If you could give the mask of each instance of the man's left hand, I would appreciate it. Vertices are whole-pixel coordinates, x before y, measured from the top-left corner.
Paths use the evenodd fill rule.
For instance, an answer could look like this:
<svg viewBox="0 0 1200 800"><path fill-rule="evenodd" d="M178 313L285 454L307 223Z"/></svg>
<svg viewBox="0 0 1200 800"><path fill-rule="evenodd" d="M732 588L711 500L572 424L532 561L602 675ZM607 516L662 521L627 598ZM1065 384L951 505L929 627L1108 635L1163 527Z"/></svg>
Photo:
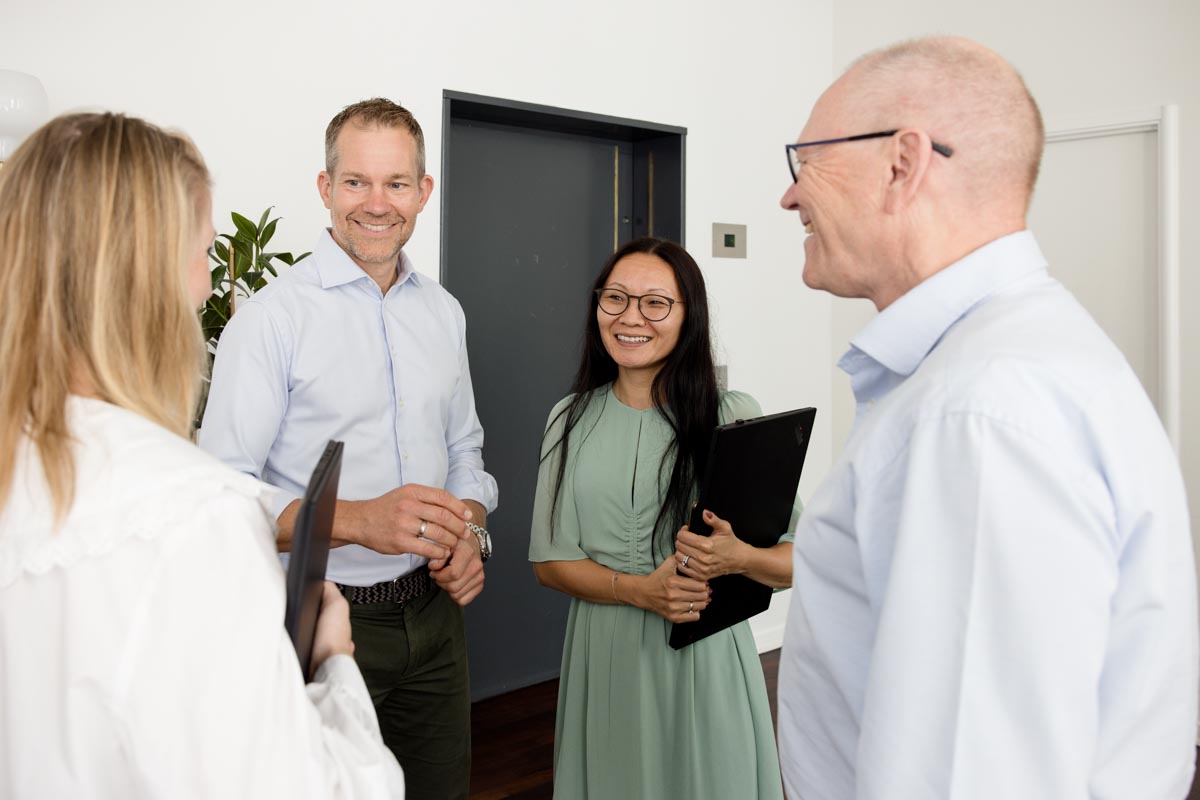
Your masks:
<svg viewBox="0 0 1200 800"><path fill-rule="evenodd" d="M430 574L440 587L460 606L467 606L482 590L485 578L478 540L474 535L469 535L459 541L449 559L436 559L429 562Z"/></svg>

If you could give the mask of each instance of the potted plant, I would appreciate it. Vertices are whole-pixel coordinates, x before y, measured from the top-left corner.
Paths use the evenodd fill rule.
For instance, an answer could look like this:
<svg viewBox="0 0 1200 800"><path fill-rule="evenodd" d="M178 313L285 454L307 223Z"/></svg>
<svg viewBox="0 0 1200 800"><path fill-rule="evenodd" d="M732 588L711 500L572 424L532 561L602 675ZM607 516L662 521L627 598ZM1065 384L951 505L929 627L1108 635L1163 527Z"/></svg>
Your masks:
<svg viewBox="0 0 1200 800"><path fill-rule="evenodd" d="M272 252L267 249L280 218L268 219L273 207L268 207L262 214L257 225L244 216L235 212L230 214L237 233L219 234L208 255L215 265L211 272L213 292L200 311L201 326L207 343L210 373L218 342L226 325L236 310L239 300L248 298L267 284L267 276L278 277L275 261L291 266L307 257L309 252L294 257L290 252ZM203 417L207 396L208 380L207 375L196 419L197 430Z"/></svg>

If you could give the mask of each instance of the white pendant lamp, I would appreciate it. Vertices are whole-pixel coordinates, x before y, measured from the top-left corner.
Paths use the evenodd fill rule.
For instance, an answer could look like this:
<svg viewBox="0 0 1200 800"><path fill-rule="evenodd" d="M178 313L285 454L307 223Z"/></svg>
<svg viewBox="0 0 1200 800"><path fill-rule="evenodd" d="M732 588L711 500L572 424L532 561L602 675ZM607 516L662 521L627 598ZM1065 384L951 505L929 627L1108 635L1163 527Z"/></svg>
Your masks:
<svg viewBox="0 0 1200 800"><path fill-rule="evenodd" d="M8 159L23 140L47 120L49 113L48 99L44 87L36 77L14 70L0 69L0 164Z"/></svg>

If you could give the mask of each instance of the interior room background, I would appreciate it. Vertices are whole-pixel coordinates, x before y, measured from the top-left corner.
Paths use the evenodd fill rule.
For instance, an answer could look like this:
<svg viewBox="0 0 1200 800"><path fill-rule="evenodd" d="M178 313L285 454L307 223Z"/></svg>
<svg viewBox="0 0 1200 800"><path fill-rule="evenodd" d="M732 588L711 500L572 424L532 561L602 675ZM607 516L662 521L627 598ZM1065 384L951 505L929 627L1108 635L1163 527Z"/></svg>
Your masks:
<svg viewBox="0 0 1200 800"><path fill-rule="evenodd" d="M716 338L730 386L753 393L767 413L810 404L821 410L800 492L808 498L830 466L853 417L848 381L832 365L873 310L866 302L837 300L802 286L802 226L777 205L789 179L782 145L794 141L820 91L854 58L872 48L924 33L955 33L979 39L1016 64L1039 102L1050 129L1128 121L1176 104L1180 135L1179 166L1180 452L1191 499L1193 533L1200 529L1200 249L1200 54L1200 5L1193 0L1015 0L1002 4L868 0L610 0L600 3L531 0L400 3L230 0L177 4L135 0L98 4L77 0L3 1L0 29L0 67L32 73L44 82L53 114L76 109L115 109L184 130L198 143L214 174L214 214L219 230L228 229L228 212L256 213L271 205L283 217L273 245L296 252L310 249L329 218L316 192L325 124L345 103L385 95L410 107L425 128L429 174L442 176L443 89L686 127L686 244L704 269L714 308ZM1143 133L1136 141L1105 140L1090 162L1085 151L1051 145L1046 158L1065 165L1055 176L1054 212L1075 209L1072 187L1107 186L1126 201L1126 210L1093 205L1057 248L1070 254L1074 235L1085 253L1128 222L1133 208L1142 237L1155 226L1156 135ZM406 249L421 272L438 278L440 202L435 193ZM1142 286L1138 309L1150 338L1138 345L1155 351L1155 264L1130 263ZM712 258L712 223L748 225L745 260ZM788 596L783 592L753 626L760 652L780 645ZM494 531L497 549L525 554L527 530ZM1107 179L1114 156L1133 171L1120 186ZM1098 289L1118 309L1129 286ZM1147 260L1158 254L1154 243L1138 240ZM514 325L529 318L513 308Z"/></svg>

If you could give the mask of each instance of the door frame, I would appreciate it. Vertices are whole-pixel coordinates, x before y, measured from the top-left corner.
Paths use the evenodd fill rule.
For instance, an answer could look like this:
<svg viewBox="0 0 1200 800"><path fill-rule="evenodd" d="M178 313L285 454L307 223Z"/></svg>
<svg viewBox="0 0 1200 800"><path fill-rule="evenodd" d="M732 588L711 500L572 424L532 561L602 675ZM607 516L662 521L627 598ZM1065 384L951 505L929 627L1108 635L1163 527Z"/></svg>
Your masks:
<svg viewBox="0 0 1200 800"><path fill-rule="evenodd" d="M1179 304L1180 280L1179 113L1178 105L1164 105L1152 111L1129 115L1118 121L1096 122L1050 127L1045 137L1046 144L1138 133L1154 133L1157 137L1158 165L1158 260L1157 267L1158 289L1158 411L1168 437L1178 456L1181 446L1181 337Z"/></svg>
<svg viewBox="0 0 1200 800"><path fill-rule="evenodd" d="M633 214L646 222L634 226L635 235L661 235L685 246L686 192L686 140L687 128L683 127L488 96L446 89L443 93L441 215L444 221L448 212L448 162L452 157L449 144L452 122L456 120L470 120L625 141L633 144ZM440 234L439 282L445 284L447 265L448 226L442 224ZM657 203L655 187L671 183L669 197L678 197L678 203ZM655 148L668 149L667 158L655 159Z"/></svg>

